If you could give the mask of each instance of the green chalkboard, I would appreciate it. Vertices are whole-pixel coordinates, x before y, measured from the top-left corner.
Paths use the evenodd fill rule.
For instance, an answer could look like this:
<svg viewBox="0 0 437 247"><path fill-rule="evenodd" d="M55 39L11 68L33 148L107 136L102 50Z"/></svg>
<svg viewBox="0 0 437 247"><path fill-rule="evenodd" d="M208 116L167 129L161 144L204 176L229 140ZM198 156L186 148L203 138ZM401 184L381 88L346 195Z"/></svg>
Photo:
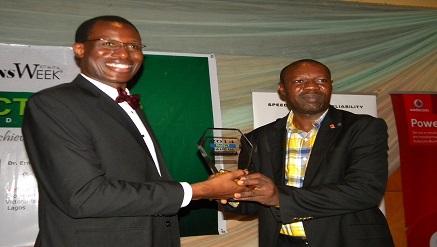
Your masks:
<svg viewBox="0 0 437 247"><path fill-rule="evenodd" d="M205 180L209 177L209 171L203 161L197 149L196 144L206 128L214 126L212 97L211 92L209 61L208 56L188 56L153 54L146 54L141 74L134 85L131 85L131 92L141 94L141 102L143 109L149 120L160 143L168 167L173 177L176 181L193 183ZM205 200L191 202L189 206L180 210L179 214L181 235L186 236L218 234L217 209L217 203Z"/></svg>

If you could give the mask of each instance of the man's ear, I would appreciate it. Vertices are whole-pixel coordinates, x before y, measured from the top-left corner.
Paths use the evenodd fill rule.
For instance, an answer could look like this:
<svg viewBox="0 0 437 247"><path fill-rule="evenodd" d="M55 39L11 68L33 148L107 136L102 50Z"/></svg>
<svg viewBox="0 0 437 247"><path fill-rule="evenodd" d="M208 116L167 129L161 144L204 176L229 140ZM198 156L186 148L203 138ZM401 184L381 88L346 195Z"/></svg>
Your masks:
<svg viewBox="0 0 437 247"><path fill-rule="evenodd" d="M279 97L281 100L286 101L286 95L284 85L283 83L279 82L278 84L278 88L277 90Z"/></svg>
<svg viewBox="0 0 437 247"><path fill-rule="evenodd" d="M278 89L277 90L280 95L285 95L285 90L284 92L285 88L284 90L284 84L280 82L278 84Z"/></svg>
<svg viewBox="0 0 437 247"><path fill-rule="evenodd" d="M83 43L74 43L73 46L73 50L76 58L81 58L83 57L85 48Z"/></svg>

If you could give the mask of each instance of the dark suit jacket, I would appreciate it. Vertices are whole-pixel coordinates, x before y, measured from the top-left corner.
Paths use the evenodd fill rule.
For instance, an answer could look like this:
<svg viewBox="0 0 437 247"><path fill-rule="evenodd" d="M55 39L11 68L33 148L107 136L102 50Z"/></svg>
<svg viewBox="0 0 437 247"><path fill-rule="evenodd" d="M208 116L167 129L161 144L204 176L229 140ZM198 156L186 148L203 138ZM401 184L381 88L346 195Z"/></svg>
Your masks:
<svg viewBox="0 0 437 247"><path fill-rule="evenodd" d="M376 247L391 247L393 243L386 219L378 207L386 187L388 166L387 153L388 149L387 140L387 126L383 120L364 115L357 115L331 107L321 125L310 156L304 180L303 188L297 188L285 185L284 175L286 130L287 116L251 132L247 136L254 146L252 161L252 169L269 177L277 184L279 191L280 209L273 207L266 207L256 203L241 203L236 209L239 213L259 215L259 242L261 247L274 247L282 223L289 223L302 220L310 247L342 246L349 247L369 246ZM246 164L248 150L244 149L240 155L242 164Z"/></svg>
<svg viewBox="0 0 437 247"><path fill-rule="evenodd" d="M142 110L136 110L149 132L154 142L160 166L162 178L158 173L149 151L136 127L124 110L108 96L80 75L73 82L56 86L34 94L27 103L22 127L25 145L39 186L39 234L35 245L47 247L78 246L94 247L149 246L180 246L180 241L177 214L183 199L183 188L179 183L172 180L163 158L160 147Z"/></svg>

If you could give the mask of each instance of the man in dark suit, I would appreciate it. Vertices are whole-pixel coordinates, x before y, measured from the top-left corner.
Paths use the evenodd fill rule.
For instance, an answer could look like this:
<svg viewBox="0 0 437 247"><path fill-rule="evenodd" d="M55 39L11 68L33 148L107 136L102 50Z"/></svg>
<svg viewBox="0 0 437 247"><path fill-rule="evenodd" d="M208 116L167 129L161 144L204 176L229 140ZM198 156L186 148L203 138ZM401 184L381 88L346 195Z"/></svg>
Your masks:
<svg viewBox="0 0 437 247"><path fill-rule="evenodd" d="M137 29L126 19L115 16L101 16L86 21L77 29L73 50L82 73L71 82L40 91L32 96L27 103L22 127L25 145L39 186L39 232L35 245L47 247L80 246L89 247L180 246L180 238L177 217L178 210L188 204L191 200L229 198L236 192L242 192L246 188L235 183L234 179L244 174L241 170L215 177L203 182L190 185L173 181L164 161L159 144L142 110L138 108L139 99L125 91L127 82L133 78L143 62L141 39Z"/></svg>
<svg viewBox="0 0 437 247"><path fill-rule="evenodd" d="M253 173L241 178L239 183L255 188L251 191L236 194L234 199L239 200L239 206L233 210L240 213L259 215L259 242L261 247L284 246L338 247L342 246L349 247L369 246L374 247L389 247L394 245L385 217L378 207L384 193L388 176L387 143L387 126L383 120L366 115L358 115L336 109L329 104L332 90L331 72L324 64L313 60L306 59L294 62L284 68L281 72L278 88L280 95L285 98L291 111L286 117L256 129L246 135L254 147L252 162ZM244 149L240 155L242 163L246 164L248 152Z"/></svg>

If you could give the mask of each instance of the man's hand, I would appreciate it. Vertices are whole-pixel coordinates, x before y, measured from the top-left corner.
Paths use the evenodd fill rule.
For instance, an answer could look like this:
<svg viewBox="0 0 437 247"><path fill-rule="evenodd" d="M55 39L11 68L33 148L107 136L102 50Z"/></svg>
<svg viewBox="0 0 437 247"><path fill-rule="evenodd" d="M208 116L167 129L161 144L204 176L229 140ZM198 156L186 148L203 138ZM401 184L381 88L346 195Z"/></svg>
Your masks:
<svg viewBox="0 0 437 247"><path fill-rule="evenodd" d="M249 174L240 178L240 179L237 183L250 189L246 191L240 192L236 192L233 199L239 201L255 201L267 206L279 206L279 201L278 190L276 186L272 180L262 174L258 173L252 173L254 174Z"/></svg>
<svg viewBox="0 0 437 247"><path fill-rule="evenodd" d="M237 182L242 176L247 175L247 171L241 170L237 170L218 174L211 176L208 180L201 182L193 184L191 186L193 190L193 196L192 200L206 199L215 200L232 198L236 193L240 193L248 190L245 186L239 185Z"/></svg>

